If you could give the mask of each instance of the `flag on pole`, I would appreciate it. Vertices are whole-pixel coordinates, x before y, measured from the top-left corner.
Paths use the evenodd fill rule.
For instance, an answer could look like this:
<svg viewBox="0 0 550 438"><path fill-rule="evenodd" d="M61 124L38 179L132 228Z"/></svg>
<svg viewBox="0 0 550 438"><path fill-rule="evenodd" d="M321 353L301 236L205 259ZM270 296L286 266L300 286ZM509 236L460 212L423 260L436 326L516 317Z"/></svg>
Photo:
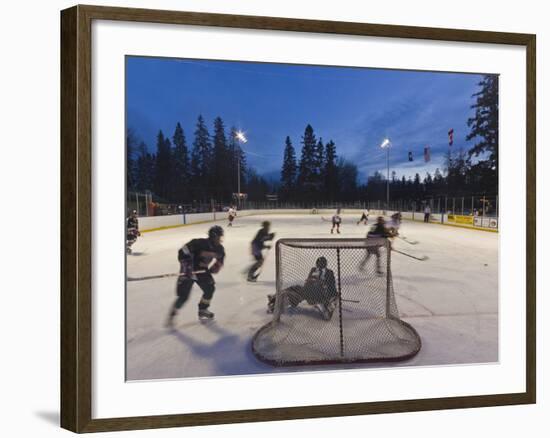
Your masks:
<svg viewBox="0 0 550 438"><path fill-rule="evenodd" d="M453 144L453 139L454 129L452 128L448 131L449 141L449 146L452 146Z"/></svg>
<svg viewBox="0 0 550 438"><path fill-rule="evenodd" d="M424 158L425 162L429 162L431 158L430 155L430 148L427 144L424 148Z"/></svg>
<svg viewBox="0 0 550 438"><path fill-rule="evenodd" d="M408 161L411 162L413 161L413 154L414 153L410 152L408 154Z"/></svg>

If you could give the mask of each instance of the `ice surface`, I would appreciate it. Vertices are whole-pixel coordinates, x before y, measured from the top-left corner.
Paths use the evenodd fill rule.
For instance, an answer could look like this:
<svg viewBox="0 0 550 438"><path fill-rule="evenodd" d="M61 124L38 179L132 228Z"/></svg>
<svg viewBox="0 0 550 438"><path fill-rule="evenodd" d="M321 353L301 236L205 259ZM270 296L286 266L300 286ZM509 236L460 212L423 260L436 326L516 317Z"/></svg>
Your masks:
<svg viewBox="0 0 550 438"><path fill-rule="evenodd" d="M226 227L226 221L218 221L225 229L224 245L226 252L225 266L216 277L216 289L210 309L217 315L215 321L205 323L197 320L197 304L201 296L200 288L196 284L188 301L176 317L174 330L163 327L171 305L175 299L175 277L127 282L127 379L132 380L286 372L329 368L320 366L312 367L274 368L257 360L251 352L251 339L258 328L270 321L272 315L266 314L267 294L275 293L275 253L269 253L261 276L256 284L246 282L243 270L252 263L249 246L262 221L270 220L277 239L295 237L364 237L369 227L354 224L360 218L345 214L340 235L330 235L331 224L322 220L321 215L306 214L302 215L277 214L268 216L237 217L233 227ZM406 362L330 366L336 368L408 366L494 362L498 360L498 234L433 224L403 221L400 234L419 242L416 246L395 238L394 248L419 256L428 255L428 261L418 261L394 252L392 256L392 274L397 303L401 317L415 328L422 339L422 348L418 355ZM177 251L181 245L193 238L205 236L212 222L142 234L133 247L133 254L127 257L127 277L141 277L178 271Z"/></svg>

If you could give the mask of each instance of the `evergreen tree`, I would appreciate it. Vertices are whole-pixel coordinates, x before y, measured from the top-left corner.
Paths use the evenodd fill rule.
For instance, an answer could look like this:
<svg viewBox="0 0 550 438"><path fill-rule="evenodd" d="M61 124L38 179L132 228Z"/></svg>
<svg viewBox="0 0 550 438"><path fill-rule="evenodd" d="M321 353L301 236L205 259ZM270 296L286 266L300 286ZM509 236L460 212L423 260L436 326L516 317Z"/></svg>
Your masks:
<svg viewBox="0 0 550 438"><path fill-rule="evenodd" d="M475 146L469 152L469 157L487 153L492 166L496 167L498 164L498 147L499 141L498 118L499 114L498 95L498 75L485 75L479 84L481 90L471 96L477 99L471 107L475 112L475 116L468 119L468 125L471 129L470 133L467 135L466 140L477 139Z"/></svg>
<svg viewBox="0 0 550 438"><path fill-rule="evenodd" d="M315 152L315 173L319 182L323 182L325 177L324 173L325 167L325 148L321 137L316 145Z"/></svg>
<svg viewBox="0 0 550 438"><path fill-rule="evenodd" d="M340 201L352 201L357 199L358 187L357 181L358 175L358 170L356 165L341 158L337 162L338 188L339 188L338 199Z"/></svg>
<svg viewBox="0 0 550 438"><path fill-rule="evenodd" d="M172 157L170 140L164 137L164 135L160 129L157 138L157 147L155 171L154 186L154 192L166 201L170 198L170 184L173 179L172 174Z"/></svg>
<svg viewBox="0 0 550 438"><path fill-rule="evenodd" d="M316 179L316 151L317 141L312 127L308 124L305 129L302 139L302 146L301 157L299 165L298 184L301 190L303 200L304 199L311 199L311 197L315 191L315 186L318 181Z"/></svg>
<svg viewBox="0 0 550 438"><path fill-rule="evenodd" d="M137 165L135 156L137 155L138 150L137 139L132 129L128 129L126 139L126 154L127 190L132 191L136 189L136 167Z"/></svg>
<svg viewBox="0 0 550 438"><path fill-rule="evenodd" d="M229 171L232 169L228 165L231 159L231 158L225 134L225 130L223 121L219 116L214 121L213 151L212 162L212 166L210 176L210 185L213 190L212 195L216 197L219 200L229 200L231 196L231 185L232 179Z"/></svg>
<svg viewBox="0 0 550 438"><path fill-rule="evenodd" d="M436 168L433 179L434 193L435 194L440 195L444 193L445 186L445 182L442 174L439 168Z"/></svg>
<svg viewBox="0 0 550 438"><path fill-rule="evenodd" d="M267 181L256 173L255 169L249 168L247 172L246 191L248 195L248 200L255 202L266 201L266 196L269 192L269 185Z"/></svg>
<svg viewBox="0 0 550 438"><path fill-rule="evenodd" d="M413 184L413 188L414 198L418 199L422 196L421 189L421 183L420 176L417 172L414 177Z"/></svg>
<svg viewBox="0 0 550 438"><path fill-rule="evenodd" d="M174 147L173 150L173 159L174 181L173 180L174 201L181 202L188 199L189 195L190 171L189 155L185 135L180 123L178 122L172 139Z"/></svg>
<svg viewBox="0 0 550 438"><path fill-rule="evenodd" d="M196 126L195 136L191 158L191 165L192 185L194 192L194 196L199 199L204 200L209 194L210 172L212 152L211 148L210 137L202 115L199 115Z"/></svg>
<svg viewBox="0 0 550 438"><path fill-rule="evenodd" d="M325 189L328 200L332 201L336 200L336 198L338 191L338 183L337 166L336 159L337 161L336 147L334 142L331 140L325 145L324 164L324 179Z"/></svg>
<svg viewBox="0 0 550 438"><path fill-rule="evenodd" d="M138 148L138 157L136 161L136 190L142 193L153 190L153 185L155 173L155 156L149 153L145 143L141 142Z"/></svg>
<svg viewBox="0 0 550 438"><path fill-rule="evenodd" d="M297 179L297 168L295 150L292 144L289 136L286 136L282 170L281 171L281 195L284 200L292 200L293 198L295 188Z"/></svg>

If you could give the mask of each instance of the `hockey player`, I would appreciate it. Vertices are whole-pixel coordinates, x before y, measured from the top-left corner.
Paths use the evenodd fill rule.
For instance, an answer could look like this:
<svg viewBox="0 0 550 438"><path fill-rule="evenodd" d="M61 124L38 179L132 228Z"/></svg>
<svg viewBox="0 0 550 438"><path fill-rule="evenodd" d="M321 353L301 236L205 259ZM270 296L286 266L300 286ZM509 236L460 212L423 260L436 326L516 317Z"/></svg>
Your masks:
<svg viewBox="0 0 550 438"><path fill-rule="evenodd" d="M362 223L365 225L369 224L368 223L368 219L369 213L368 209L365 209L362 214L362 215L360 219L357 223L358 226L361 222Z"/></svg>
<svg viewBox="0 0 550 438"><path fill-rule="evenodd" d="M223 266L225 255L222 239L224 232L222 227L216 225L210 228L208 232L208 238L200 238L191 240L180 248L178 252L178 259L180 263L180 276L178 277L176 289L177 299L173 304L168 317L167 326L171 327L173 323L173 319L189 297L192 288L195 282L202 290L203 294L198 306L198 316L200 320L212 320L215 314L208 310L215 290L215 282L212 274L217 274Z"/></svg>
<svg viewBox="0 0 550 438"><path fill-rule="evenodd" d="M367 234L367 243L371 239L392 237L389 231L386 227L384 217L379 216L376 223ZM378 275L382 275L383 271L381 270L380 249L380 245L367 245L367 253L365 257L359 266L359 270L364 270L367 263L371 256L374 255L376 256L376 267Z"/></svg>
<svg viewBox="0 0 550 438"><path fill-rule="evenodd" d="M284 304L293 307L297 307L303 300L317 309L325 320L330 320L335 309L338 295L333 271L327 268L327 259L321 255L316 261L316 266L312 268L305 282L304 286L292 286L283 291ZM275 305L275 295L268 295L268 313L273 313Z"/></svg>
<svg viewBox="0 0 550 438"><path fill-rule="evenodd" d="M391 217L391 219L388 226L388 231L391 236L394 237L399 235L399 229L401 224L402 218L402 216L400 212L395 212Z"/></svg>
<svg viewBox="0 0 550 438"><path fill-rule="evenodd" d="M332 215L332 223L331 234L333 234L334 230L335 227L337 232L339 235L340 233L340 225L342 220L340 215L340 211L342 211L338 208L336 213L333 217Z"/></svg>
<svg viewBox="0 0 550 438"><path fill-rule="evenodd" d="M138 219L136 210L133 210L131 214L127 219L127 239L126 243L127 253L130 254L132 253L131 247L136 241L138 236L140 236Z"/></svg>
<svg viewBox="0 0 550 438"><path fill-rule="evenodd" d="M264 221L262 224L262 228L259 230L251 243L251 248L252 254L256 262L252 265L248 271L247 280L250 282L256 282L258 277L260 273L256 271L258 271L264 263L264 258L262 252L263 249L268 249L271 247L267 245L266 246L265 242L273 240L275 233L269 233L271 223L268 221Z"/></svg>
<svg viewBox="0 0 550 438"><path fill-rule="evenodd" d="M228 227L232 226L234 218L237 216L237 212L235 207L233 206L231 206L228 211Z"/></svg>

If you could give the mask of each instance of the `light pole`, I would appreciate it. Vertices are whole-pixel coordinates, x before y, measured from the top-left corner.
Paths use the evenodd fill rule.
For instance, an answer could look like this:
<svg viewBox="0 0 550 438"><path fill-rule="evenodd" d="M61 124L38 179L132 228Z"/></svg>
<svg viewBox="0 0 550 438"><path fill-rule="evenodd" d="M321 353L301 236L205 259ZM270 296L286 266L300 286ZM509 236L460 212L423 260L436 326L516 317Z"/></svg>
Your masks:
<svg viewBox="0 0 550 438"><path fill-rule="evenodd" d="M386 200L386 210L389 210L389 154L391 142L388 138L385 138L381 144L380 146L382 149L386 149L387 155L387 169Z"/></svg>
<svg viewBox="0 0 550 438"><path fill-rule="evenodd" d="M238 190L237 194L238 206L239 210L241 206L240 200L241 202L241 194L240 183L241 173L240 169L241 153L240 143L244 143L248 142L246 137L242 131L237 131L234 135L235 139L239 142L239 149L237 155L237 178Z"/></svg>

